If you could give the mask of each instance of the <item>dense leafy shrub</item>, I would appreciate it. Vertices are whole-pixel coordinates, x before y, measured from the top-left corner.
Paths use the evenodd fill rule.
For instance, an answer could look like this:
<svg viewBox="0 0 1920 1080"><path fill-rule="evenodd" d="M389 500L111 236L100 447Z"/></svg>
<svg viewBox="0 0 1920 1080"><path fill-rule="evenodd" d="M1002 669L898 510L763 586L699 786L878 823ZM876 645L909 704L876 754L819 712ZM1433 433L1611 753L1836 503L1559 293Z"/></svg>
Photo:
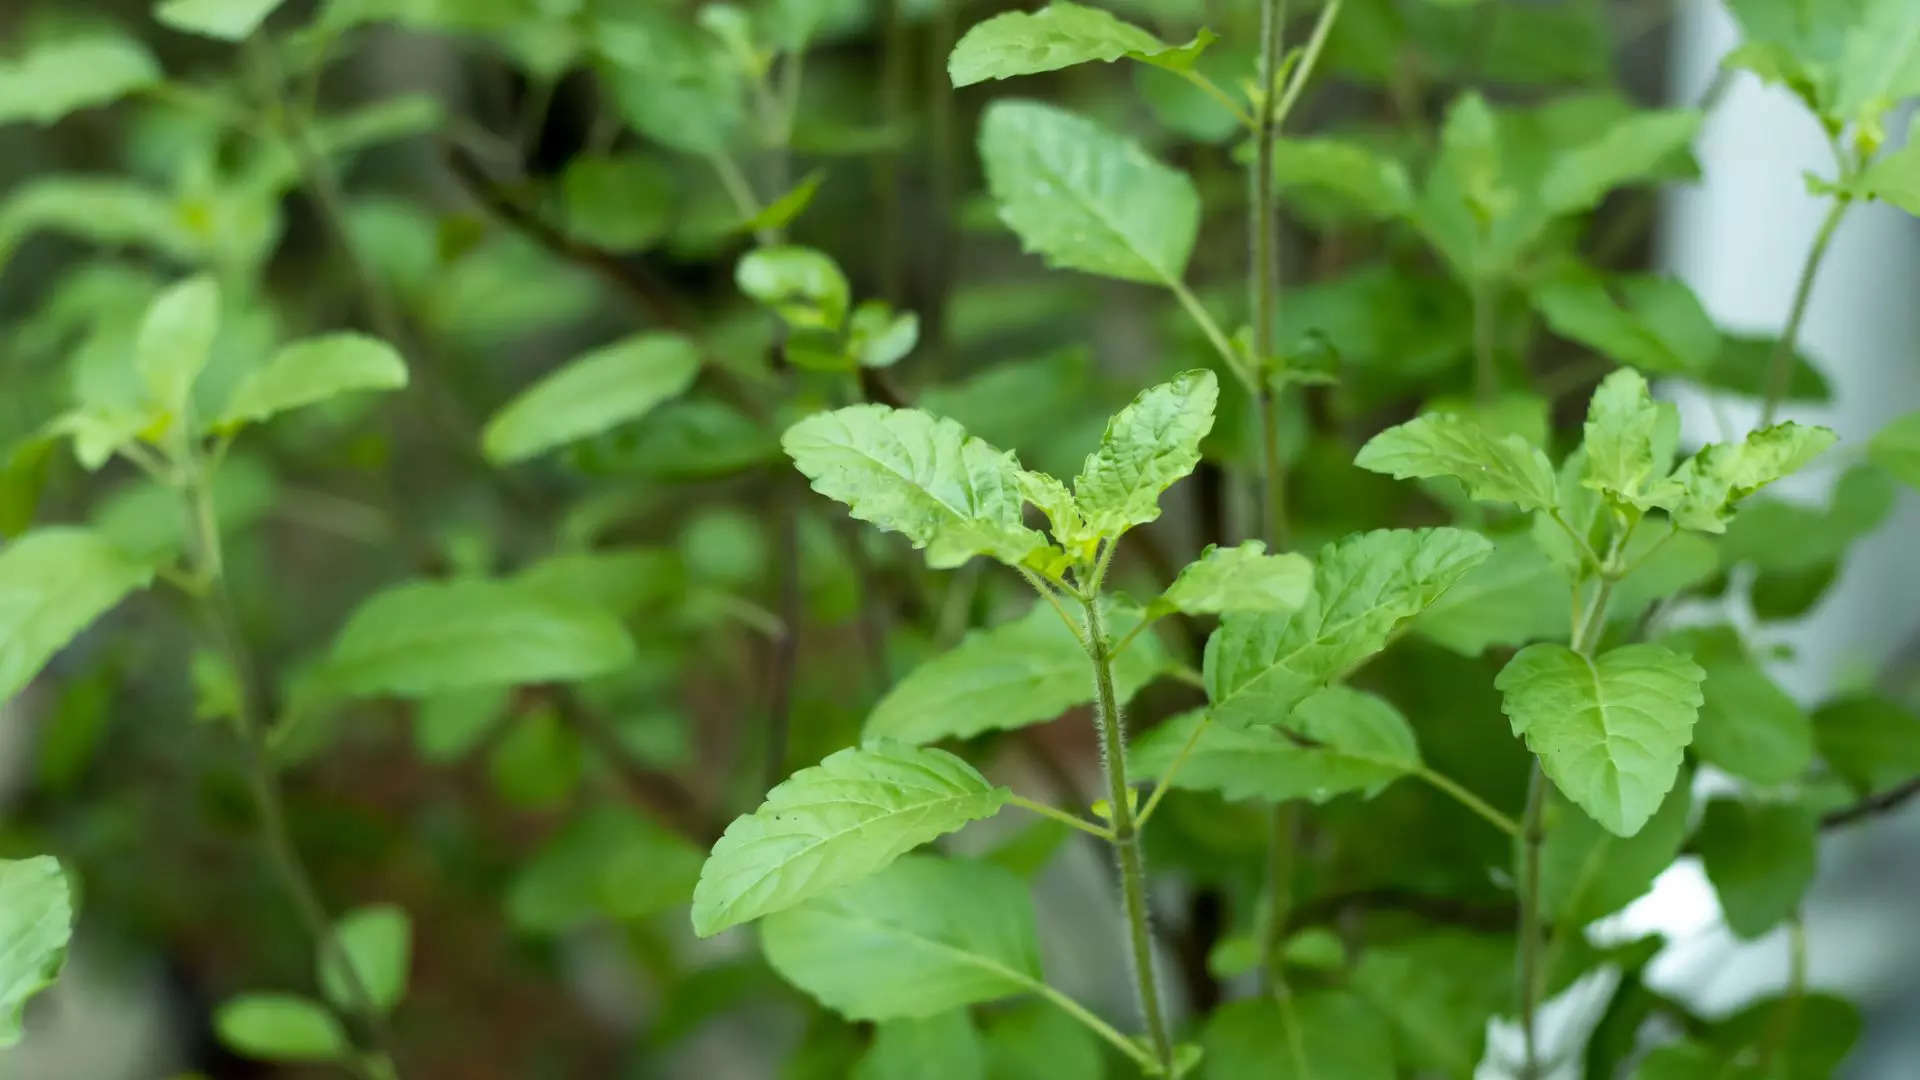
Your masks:
<svg viewBox="0 0 1920 1080"><path fill-rule="evenodd" d="M61 967L76 910L108 950L169 955L232 1054L367 1076L648 1076L695 1068L697 1032L730 1031L725 1069L798 1077L1816 1077L1834 1070L1860 1026L1849 1004L1807 990L1799 911L1821 837L1915 792L1920 724L1906 703L1846 685L1811 712L1772 684L1750 629L1806 612L1920 469L1920 413L1873 434L1778 419L1828 389L1795 342L1830 237L1850 207L1880 199L1920 214L1920 141L1888 150L1894 106L1920 93L1920 7L1907 0L1733 0L1746 37L1699 108L1635 105L1611 75L1638 5L1471 0L1074 4L1002 13L947 1L767 0L749 5L625 0L166 0L12 11L0 87L10 179L0 200L7 399L0 420L0 698L35 738L0 868L0 1042ZM1681 281L1637 268L1656 188L1697 174L1688 146L1729 80L1755 76L1797 94L1833 145L1834 168L1807 185L1830 208L1776 339L1723 333ZM1639 977L1661 942L1589 935L1683 853L1699 855L1737 936L1792 927L1791 984L1731 1017L1698 1016ZM1760 425L1695 446L1659 389L1683 383L1758 403ZM1064 896L1042 874L1082 843L1112 854L1113 897ZM1827 506L1785 502L1761 490L1803 467L1839 473ZM556 988L611 980L645 995L590 1007Z"/></svg>

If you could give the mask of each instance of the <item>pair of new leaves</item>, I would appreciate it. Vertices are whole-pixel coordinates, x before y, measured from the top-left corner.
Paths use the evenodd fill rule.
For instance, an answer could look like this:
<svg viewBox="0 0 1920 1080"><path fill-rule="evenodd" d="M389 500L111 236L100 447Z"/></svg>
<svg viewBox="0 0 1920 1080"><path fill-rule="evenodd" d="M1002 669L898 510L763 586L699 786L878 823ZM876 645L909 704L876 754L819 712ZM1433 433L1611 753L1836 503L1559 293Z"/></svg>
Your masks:
<svg viewBox="0 0 1920 1080"><path fill-rule="evenodd" d="M212 277L200 274L164 289L146 309L135 338L130 366L135 388L121 400L86 402L49 422L48 435L72 437L76 455L88 468L97 468L124 446L139 439L170 453L179 439L231 434L244 426L351 391L399 389L407 384L407 368L391 347L377 339L349 332L331 333L290 343L247 372L220 404L201 417L194 387L214 356L220 323L221 289Z"/></svg>
<svg viewBox="0 0 1920 1080"><path fill-rule="evenodd" d="M351 391L395 389L406 384L406 367L390 347L375 339L351 333L329 334L292 342L246 372L205 420L196 404L196 384L215 352L221 293L210 278L195 276L162 291L144 314L130 359L129 381L135 386L123 402L88 402L48 423L42 438L71 437L78 460L95 469L119 451L139 452L136 444L150 444L169 467L181 467L197 442L209 436L229 437L246 425ZM95 528L49 525L29 531L0 552L0 588L16 601L0 607L0 701L21 690L58 650L129 593L150 583L156 570L152 560L125 551Z"/></svg>
<svg viewBox="0 0 1920 1080"><path fill-rule="evenodd" d="M288 1062L349 1062L354 1054L353 1043L333 1010L352 1015L366 1008L383 1015L395 1008L405 995L412 953L411 920L400 907L382 904L356 909L336 920L327 941L316 947L315 968L318 984L332 1008L299 994L282 992L245 993L224 1001L214 1013L214 1028L226 1046L251 1058Z"/></svg>
<svg viewBox="0 0 1920 1080"><path fill-rule="evenodd" d="M522 391L491 417L480 435L482 452L497 465L514 464L642 418L686 391L698 376L702 361L698 345L682 334L655 331L631 335L582 354ZM736 281L742 292L775 312L789 329L784 351L792 364L811 370L842 372L889 366L909 353L918 342L919 320L913 312L898 312L879 299L851 305L849 282L837 264L822 252L799 246L781 245L760 248L743 257L736 269Z"/></svg>

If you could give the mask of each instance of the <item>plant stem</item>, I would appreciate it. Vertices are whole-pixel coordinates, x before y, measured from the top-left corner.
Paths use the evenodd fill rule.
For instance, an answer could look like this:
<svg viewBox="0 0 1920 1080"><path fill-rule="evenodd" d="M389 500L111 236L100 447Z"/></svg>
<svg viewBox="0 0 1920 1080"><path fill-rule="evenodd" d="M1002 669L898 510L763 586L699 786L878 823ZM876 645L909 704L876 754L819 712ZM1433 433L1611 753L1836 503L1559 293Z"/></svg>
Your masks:
<svg viewBox="0 0 1920 1080"><path fill-rule="evenodd" d="M1453 799L1509 836L1518 838L1523 835L1523 826L1496 809L1456 781L1422 764L1411 774Z"/></svg>
<svg viewBox="0 0 1920 1080"><path fill-rule="evenodd" d="M1172 761L1162 773L1137 816L1136 828L1144 827L1172 785L1172 781L1190 756L1204 732L1213 721L1210 711L1201 718Z"/></svg>
<svg viewBox="0 0 1920 1080"><path fill-rule="evenodd" d="M1249 176L1249 304L1252 314L1253 361L1257 383L1254 394L1262 448L1262 527L1270 544L1283 545L1286 531L1283 482L1274 427L1274 392L1267 368L1278 363L1273 345L1278 275L1273 182L1273 162L1277 129L1273 88L1285 19L1285 0L1262 0L1258 76L1260 89L1256 122L1256 150Z"/></svg>
<svg viewBox="0 0 1920 1080"><path fill-rule="evenodd" d="M1327 40L1340 11L1343 0L1329 0L1315 24L1303 53L1277 105L1273 110L1273 120L1276 128L1284 122L1298 100Z"/></svg>
<svg viewBox="0 0 1920 1080"><path fill-rule="evenodd" d="M1544 811L1547 782L1537 755L1530 770L1527 804L1521 826L1522 860L1518 953L1518 987L1525 1054L1521 1080L1539 1080L1541 1072L1535 1028L1535 1016L1541 995L1542 957L1547 938L1541 916L1541 858L1544 835ZM1600 572L1598 589L1586 615L1575 627L1570 647L1583 656L1590 658L1605 628L1605 616L1613 589L1621 573L1617 564L1623 544L1616 542Z"/></svg>
<svg viewBox="0 0 1920 1080"><path fill-rule="evenodd" d="M1260 936L1261 975L1267 986L1284 994L1285 986L1280 976L1277 956L1290 919L1293 900L1292 885L1297 856L1300 815L1297 803L1290 800L1276 803L1271 816L1266 872L1266 902Z"/></svg>
<svg viewBox="0 0 1920 1080"><path fill-rule="evenodd" d="M194 447L183 452L184 492L198 562L197 573L205 587L197 597L214 638L235 679L238 689L233 722L247 753L247 780L260 816L260 838L270 862L305 929L331 965L340 970L355 1013L371 1035L372 1049L358 1067L371 1080L386 1080L399 1077L390 1052L391 1034L360 974L331 929L333 923L289 833L284 800L265 734L257 718L250 661L233 612L224 571L225 561L210 478Z"/></svg>
<svg viewBox="0 0 1920 1080"><path fill-rule="evenodd" d="M1026 979L1032 989L1056 1007L1085 1026L1136 1063L1144 1070L1154 1067L1156 1061L1136 1044L1071 997L1051 986L1038 980Z"/></svg>
<svg viewBox="0 0 1920 1080"><path fill-rule="evenodd" d="M1244 360L1206 309L1188 287L1179 279L1167 279L1165 283L1203 332L1230 372L1252 392L1257 392L1258 373L1248 371Z"/></svg>
<svg viewBox="0 0 1920 1080"><path fill-rule="evenodd" d="M1522 826L1522 887L1519 919L1518 972L1520 1015L1524 1045L1524 1064L1520 1080L1539 1080L1541 1074L1536 1032L1535 1015L1539 998L1539 966L1544 943L1539 909L1541 892L1541 853L1544 837L1544 810L1546 781L1537 756L1530 769L1527 801Z"/></svg>
<svg viewBox="0 0 1920 1080"><path fill-rule="evenodd" d="M1101 742L1108 789L1112 843L1120 868L1122 898L1128 925L1138 1003L1155 1058L1167 1076L1173 1075L1172 1045L1160 1001L1154 963L1145 888L1145 867L1129 797L1124 728L1113 680L1109 648L1095 590L1082 595L1089 656L1092 660L1096 695L1095 720Z"/></svg>
<svg viewBox="0 0 1920 1080"><path fill-rule="evenodd" d="M1497 316L1492 286L1484 281L1476 281L1471 288L1475 369L1475 399L1482 405L1490 404L1497 393L1499 378L1495 355L1497 326Z"/></svg>
<svg viewBox="0 0 1920 1080"><path fill-rule="evenodd" d="M1071 827L1108 841L1112 841L1112 834L1110 830L1087 821L1050 805L1026 798L1013 793L1008 800L1011 804L1062 823Z"/></svg>
<svg viewBox="0 0 1920 1080"><path fill-rule="evenodd" d="M1817 274L1840 222L1851 205L1851 198L1843 194L1835 197L1833 205L1820 227L1800 273L1787 323L1770 356L1761 421L1762 427L1772 423L1780 403L1788 388L1795 348Z"/></svg>

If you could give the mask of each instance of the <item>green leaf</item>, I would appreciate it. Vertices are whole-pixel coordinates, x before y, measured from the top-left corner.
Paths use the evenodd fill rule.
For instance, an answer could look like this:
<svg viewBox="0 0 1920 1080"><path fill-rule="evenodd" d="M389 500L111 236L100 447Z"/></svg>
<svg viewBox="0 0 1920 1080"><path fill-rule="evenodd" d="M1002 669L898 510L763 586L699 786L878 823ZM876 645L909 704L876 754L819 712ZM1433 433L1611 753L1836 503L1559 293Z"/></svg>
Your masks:
<svg viewBox="0 0 1920 1080"><path fill-rule="evenodd" d="M602 919L639 920L688 903L704 856L677 834L624 806L599 806L580 813L518 870L506 889L506 914L515 927L536 934L560 934Z"/></svg>
<svg viewBox="0 0 1920 1080"><path fill-rule="evenodd" d="M1556 214L1579 213L1594 209L1610 190L1654 176L1662 166L1691 143L1704 116L1694 108L1640 111L1620 119L1592 140L1556 158L1544 177L1540 196L1549 211Z"/></svg>
<svg viewBox="0 0 1920 1080"><path fill-rule="evenodd" d="M29 999L55 982L65 961L74 916L69 883L57 859L45 855L18 860L0 859L0 1048L14 1046L22 1036L22 1012Z"/></svg>
<svg viewBox="0 0 1920 1080"><path fill-rule="evenodd" d="M1473 499L1512 503L1526 510L1550 510L1558 504L1553 467L1543 451L1515 433L1497 436L1469 417L1451 413L1430 413L1378 433L1362 447L1354 462L1358 467L1393 476L1398 479L1452 477L1462 481Z"/></svg>
<svg viewBox="0 0 1920 1080"><path fill-rule="evenodd" d="M622 618L651 609L657 609L682 595L685 575L681 559L673 552L657 548L631 547L560 553L541 560L518 573L513 580L518 587L557 602L584 607L598 607Z"/></svg>
<svg viewBox="0 0 1920 1080"><path fill-rule="evenodd" d="M406 912L397 905L379 904L358 908L337 919L332 931L333 945L318 949L317 964L319 983L327 1000L342 1011L355 1012L363 999L359 991L364 991L366 1002L382 1013L389 1012L405 997L412 954L412 925ZM352 975L358 975L358 992Z"/></svg>
<svg viewBox="0 0 1920 1080"><path fill-rule="evenodd" d="M1693 291L1676 278L1657 275L1620 274L1604 277L1583 268L1568 268L1532 286L1528 298L1556 334L1586 346L1619 363L1661 373L1700 376L1712 369L1723 346L1721 335Z"/></svg>
<svg viewBox="0 0 1920 1080"><path fill-rule="evenodd" d="M340 332L301 340L280 348L264 365L249 372L234 390L214 427L231 430L250 422L260 422L276 414L314 404L347 392L400 389L408 384L408 372L398 353L382 340L350 332Z"/></svg>
<svg viewBox="0 0 1920 1080"><path fill-rule="evenodd" d="M1904 99L1920 94L1920 9L1904 0L1864 0L1864 11L1845 36L1830 115L1842 121L1877 129L1881 116Z"/></svg>
<svg viewBox="0 0 1920 1080"><path fill-rule="evenodd" d="M1816 871L1817 817L1802 805L1716 798L1707 805L1695 841L1707 874L1719 898L1726 923L1737 936L1747 939L1758 937L1796 913Z"/></svg>
<svg viewBox="0 0 1920 1080"><path fill-rule="evenodd" d="M1391 1028L1397 1058L1404 1066L1457 1078L1471 1078L1480 1059L1488 1022L1495 1014L1512 1008L1514 952L1512 937L1475 934L1457 930L1439 930L1408 939L1369 945L1350 977L1351 988L1385 1017Z"/></svg>
<svg viewBox="0 0 1920 1080"><path fill-rule="evenodd" d="M1690 628L1663 638L1661 644L1691 656L1707 675L1702 687L1705 699L1694 733L1693 750L1700 758L1752 783L1764 785L1780 784L1798 778L1811 763L1814 741L1813 726L1802 707L1768 677L1763 669L1747 651L1736 632L1728 627Z"/></svg>
<svg viewBox="0 0 1920 1080"><path fill-rule="evenodd" d="M1172 717L1135 741L1129 752L1129 764L1142 776L1163 775L1191 739L1195 741L1185 764L1171 782L1180 789L1217 791L1228 799L1256 799L1279 802L1303 797L1319 804L1343 793L1358 792L1370 799L1395 780L1421 767L1420 752L1409 724L1392 705L1379 697L1336 685L1307 697L1276 727L1235 728L1206 720L1203 709Z"/></svg>
<svg viewBox="0 0 1920 1080"><path fill-rule="evenodd" d="M966 1009L955 1009L925 1018L889 1020L876 1025L873 1042L850 1073L850 1080L987 1080L985 1049Z"/></svg>
<svg viewBox="0 0 1920 1080"><path fill-rule="evenodd" d="M27 236L42 230L50 230L109 246L144 246L183 262L205 258L209 242L181 222L174 198L137 182L115 177L53 175L28 181L10 189L0 207L0 266L4 266Z"/></svg>
<svg viewBox="0 0 1920 1080"><path fill-rule="evenodd" d="M247 1057L284 1062L331 1062L347 1060L353 1050L347 1036L337 1019L320 1004L299 995L283 993L248 993L227 1000L214 1011L213 1023L221 1042L234 1051Z"/></svg>
<svg viewBox="0 0 1920 1080"><path fill-rule="evenodd" d="M154 6L154 16L160 22L177 30L211 37L231 42L240 42L250 37L273 11L280 6L281 0L162 0Z"/></svg>
<svg viewBox="0 0 1920 1080"><path fill-rule="evenodd" d="M912 312L894 312L890 306L881 301L869 300L858 305L853 312L848 328L847 352L860 367L882 368L891 366L910 353L919 341L920 327L918 315Z"/></svg>
<svg viewBox="0 0 1920 1080"><path fill-rule="evenodd" d="M846 505L854 517L906 536L935 569L959 566L978 553L1015 565L1046 542L1041 535L1023 524L1018 458L969 435L953 420L937 419L923 412L868 404L810 416L786 430L781 445L817 491Z"/></svg>
<svg viewBox="0 0 1920 1080"><path fill-rule="evenodd" d="M1654 813L1677 776L1703 698L1700 687L1706 673L1686 657L1654 645L1628 645L1592 659L1562 645L1542 643L1520 650L1494 681L1515 735L1523 737L1557 787L1609 831L1621 836L1634 836Z"/></svg>
<svg viewBox="0 0 1920 1080"><path fill-rule="evenodd" d="M1011 872L986 863L909 854L878 873L766 918L760 936L769 963L783 978L850 1020L883 1020L931 1017L963 1006L1032 991L1042 978L1031 898L1026 883Z"/></svg>
<svg viewBox="0 0 1920 1080"><path fill-rule="evenodd" d="M557 601L510 584L479 580L414 582L392 587L361 603L336 638L315 676L328 691L350 697L386 695L421 697L473 687L581 679L615 671L633 660L634 644L616 618L601 610Z"/></svg>
<svg viewBox="0 0 1920 1080"><path fill-rule="evenodd" d="M1833 1077L1862 1033L1860 1010L1847 1001L1827 993L1807 992L1794 1003L1793 1026L1782 1035L1781 1021L1789 998L1782 996L1763 997L1715 1026L1707 1035L1721 1072L1728 1061L1747 1061L1771 1050L1771 1068L1754 1067L1732 1074L1731 1080L1768 1080Z"/></svg>
<svg viewBox="0 0 1920 1080"><path fill-rule="evenodd" d="M1889 423L1873 436L1867 448L1870 459L1909 486L1920 490L1920 410L1907 414Z"/></svg>
<svg viewBox="0 0 1920 1080"><path fill-rule="evenodd" d="M1304 606L1290 615L1230 613L1209 640L1205 651L1204 678L1215 719L1236 727L1284 723L1294 706L1385 647L1401 626L1425 609L1488 555L1491 545L1479 535L1452 528L1415 530L1381 530L1353 536L1323 548L1316 565L1313 592Z"/></svg>
<svg viewBox="0 0 1920 1080"><path fill-rule="evenodd" d="M1413 189L1405 168L1397 161L1359 144L1328 138L1290 138L1276 141L1273 162L1275 185L1279 189L1306 187L1327 191L1364 218L1390 220L1410 214L1414 200Z"/></svg>
<svg viewBox="0 0 1920 1080"><path fill-rule="evenodd" d="M24 688L55 653L128 594L151 583L153 566L131 560L99 532L82 527L56 526L35 530L0 548L0 702L5 702Z"/></svg>
<svg viewBox="0 0 1920 1080"><path fill-rule="evenodd" d="M74 111L104 105L127 94L160 83L163 73L148 51L135 39L109 34L98 34L40 44L16 59L0 60L0 127L23 120L48 126ZM0 251L10 246L0 242Z"/></svg>
<svg viewBox="0 0 1920 1080"><path fill-rule="evenodd" d="M851 292L846 278L834 259L815 249L793 245L758 248L742 258L735 269L736 284L745 295L774 309L789 325L797 329L838 331L846 320Z"/></svg>
<svg viewBox="0 0 1920 1080"><path fill-rule="evenodd" d="M791 224L811 203L827 176L826 169L815 169L788 190L770 201L756 213L741 222L739 227L743 232L756 233L765 230L781 230Z"/></svg>
<svg viewBox="0 0 1920 1080"><path fill-rule="evenodd" d="M1723 336L1720 349L1712 365L1706 371L1686 373L1688 378L1707 386L1740 394L1758 400L1766 396L1771 358L1778 345L1777 339L1735 335ZM1831 392L1824 374L1803 352L1795 350L1791 363L1791 372L1781 401L1825 402L1831 400Z"/></svg>
<svg viewBox="0 0 1920 1080"><path fill-rule="evenodd" d="M989 1076L994 1080L1103 1080L1106 1074L1100 1047L1095 1036L1060 1010L1039 1002L1028 1002L996 1010L986 1023L985 1034Z"/></svg>
<svg viewBox="0 0 1920 1080"><path fill-rule="evenodd" d="M1546 833L1541 852L1541 902L1554 924L1576 929L1621 909L1647 892L1658 875L1679 855L1687 834L1691 801L1688 783L1675 783L1645 826L1629 838L1615 835L1556 792L1545 808Z"/></svg>
<svg viewBox="0 0 1920 1080"><path fill-rule="evenodd" d="M952 649L933 657L912 670L881 699L866 721L863 735L923 744L949 738L969 738L987 731L1009 729L1052 720L1069 708L1090 701L1093 694L1089 656L1050 604L1036 603L1022 618L970 634ZM1142 635L1112 662L1118 700L1125 702L1163 670L1168 658L1153 635ZM1141 612L1115 604L1106 612L1108 633L1118 638L1139 624Z"/></svg>
<svg viewBox="0 0 1920 1080"><path fill-rule="evenodd" d="M1198 232L1200 200L1188 176L1153 159L1140 146L1074 114L1034 102L1002 100L990 105L981 124L980 151L1000 219L1021 238L1025 250L1042 255L1052 266L1139 282L1168 284L1181 279Z"/></svg>
<svg viewBox="0 0 1920 1080"><path fill-rule="evenodd" d="M1193 614L1221 614L1229 612L1261 612L1283 615L1305 604L1313 582L1313 564L1304 556L1294 553L1268 555L1263 541L1251 540L1233 547L1208 546L1197 560L1183 567L1153 606Z"/></svg>
<svg viewBox="0 0 1920 1080"><path fill-rule="evenodd" d="M621 5L617 16L603 17L592 23L587 35L603 62L600 69L626 121L646 137L688 154L707 155L727 153L746 116L746 86L734 63L717 37L679 22L670 10L642 5Z"/></svg>
<svg viewBox="0 0 1920 1080"><path fill-rule="evenodd" d="M141 323L135 343L134 364L145 385L150 401L172 417L180 416L188 404L194 382L208 362L220 318L220 289L211 276L201 275L177 283L159 294L148 308Z"/></svg>
<svg viewBox="0 0 1920 1080"><path fill-rule="evenodd" d="M514 463L646 415L658 405L683 393L698 374L701 359L694 344L678 334L655 332L634 335L583 354L522 392L489 420L481 436L485 456L497 464Z"/></svg>
<svg viewBox="0 0 1920 1080"><path fill-rule="evenodd" d="M1568 583L1565 575L1526 534L1496 538L1490 555L1413 620L1414 632L1464 656L1477 656L1492 646L1516 647L1538 640L1566 636L1570 619Z"/></svg>
<svg viewBox="0 0 1920 1080"><path fill-rule="evenodd" d="M1916 122L1909 126L1906 142L1898 149L1884 155L1867 166L1854 182L1853 189L1860 197L1882 199L1914 215L1920 215L1920 136L1920 117L1916 117Z"/></svg>
<svg viewBox="0 0 1920 1080"><path fill-rule="evenodd" d="M1205 1050L1200 1075L1207 1080L1394 1080L1397 1074L1390 1029L1379 1012L1357 995L1341 990L1311 990L1293 993L1285 1004L1268 994L1233 1002L1217 1010L1207 1023L1201 1040Z"/></svg>
<svg viewBox="0 0 1920 1080"><path fill-rule="evenodd" d="M1667 473L1678 431L1678 413L1670 404L1654 404L1645 379L1632 369L1619 369L1606 377L1593 395L1584 429L1584 469L1581 482L1588 488L1605 492L1622 504L1639 506L1644 488Z"/></svg>
<svg viewBox="0 0 1920 1080"><path fill-rule="evenodd" d="M1860 694L1829 702L1816 711L1813 718L1814 737L1821 757L1860 796L1882 793L1920 774L1920 717L1889 699Z"/></svg>
<svg viewBox="0 0 1920 1080"><path fill-rule="evenodd" d="M501 686L481 686L467 688L427 697L420 702L415 718L414 741L421 756L430 762L451 763L468 753L506 713L512 688Z"/></svg>
<svg viewBox="0 0 1920 1080"><path fill-rule="evenodd" d="M1036 12L1007 12L977 23L962 36L948 58L947 71L955 89L988 80L1050 71L1088 62L1109 62L1125 57L1175 69L1189 68L1214 35L1204 30L1188 45L1176 47L1163 42L1150 33L1103 10L1059 0Z"/></svg>
<svg viewBox="0 0 1920 1080"><path fill-rule="evenodd" d="M573 796L583 776L585 763L581 740L552 707L538 707L515 719L491 749L488 759L488 774L495 792L506 803L529 811L558 810Z"/></svg>
<svg viewBox="0 0 1920 1080"><path fill-rule="evenodd" d="M1200 459L1199 443L1212 428L1219 389L1215 373L1205 369L1184 372L1170 381L1144 390L1109 420L1098 448L1088 456L1074 483L1075 501L1092 535L1112 539L1137 524L1148 523L1160 517L1159 497L1166 489L1192 471Z"/></svg>
<svg viewBox="0 0 1920 1080"><path fill-rule="evenodd" d="M582 153L570 158L560 180L566 232L574 238L606 251L630 253L647 249L668 234L673 223L677 197L677 182L671 169L658 157L635 153L606 154Z"/></svg>
<svg viewBox="0 0 1920 1080"><path fill-rule="evenodd" d="M82 406L57 416L47 424L44 433L49 436L71 438L74 458L89 471L98 471L123 447L135 441L142 433L154 427L156 419L148 410L97 406Z"/></svg>
<svg viewBox="0 0 1920 1080"><path fill-rule="evenodd" d="M1752 431L1742 443L1708 445L1681 464L1667 480L1653 486L1647 500L1652 505L1667 509L1678 527L1721 534L1738 502L1768 484L1794 472L1832 445L1838 437L1829 429L1786 423Z"/></svg>
<svg viewBox="0 0 1920 1080"><path fill-rule="evenodd" d="M735 819L715 845L694 892L692 919L695 932L703 937L798 904L875 873L915 847L998 811L1008 797L1008 789L991 786L975 769L950 753L880 740L834 753L815 766L802 769L771 790L758 810Z"/></svg>

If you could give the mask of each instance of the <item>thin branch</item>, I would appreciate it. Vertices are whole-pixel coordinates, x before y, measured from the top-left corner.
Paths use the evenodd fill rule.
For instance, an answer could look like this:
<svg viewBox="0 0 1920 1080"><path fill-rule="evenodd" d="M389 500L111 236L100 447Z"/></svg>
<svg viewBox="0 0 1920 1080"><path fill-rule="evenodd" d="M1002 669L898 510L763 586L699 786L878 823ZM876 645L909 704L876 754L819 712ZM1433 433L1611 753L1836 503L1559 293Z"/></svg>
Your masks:
<svg viewBox="0 0 1920 1080"><path fill-rule="evenodd" d="M1211 712L1203 716L1174 758L1162 772L1148 798L1139 812L1136 823L1136 828L1144 828L1156 809L1171 787L1171 782L1191 755L1203 733L1212 722Z"/></svg>
<svg viewBox="0 0 1920 1080"><path fill-rule="evenodd" d="M1008 803L1064 824L1105 841L1112 841L1113 835L1109 829L1094 824L1058 808L1012 793L1008 798Z"/></svg>
<svg viewBox="0 0 1920 1080"><path fill-rule="evenodd" d="M1820 818L1820 824L1823 829L1842 827L1897 810L1920 794L1920 777L1916 777L1885 792L1871 796L1849 806L1827 812Z"/></svg>

